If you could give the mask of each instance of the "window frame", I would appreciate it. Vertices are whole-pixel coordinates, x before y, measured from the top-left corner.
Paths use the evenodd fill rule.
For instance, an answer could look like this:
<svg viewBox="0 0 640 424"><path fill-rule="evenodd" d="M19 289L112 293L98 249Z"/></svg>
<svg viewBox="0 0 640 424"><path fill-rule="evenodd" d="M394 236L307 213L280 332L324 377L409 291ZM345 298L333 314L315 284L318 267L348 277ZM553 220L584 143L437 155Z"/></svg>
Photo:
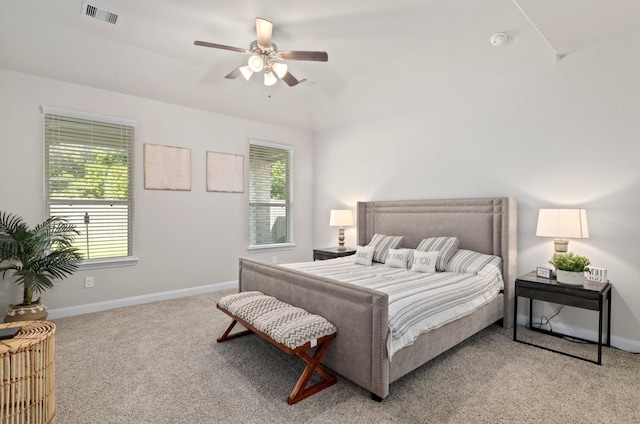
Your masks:
<svg viewBox="0 0 640 424"><path fill-rule="evenodd" d="M136 265L139 259L135 256L134 229L134 200L135 182L134 178L135 158L135 131L132 131L130 143L127 149L127 161L128 173L127 186L128 193L127 200L117 202L127 206L127 218L128 250L126 256L100 257L83 260L79 265L79 270L127 266ZM46 106L42 106L43 122L43 145L44 153L43 160L45 216L51 216L51 208L57 204L63 204L58 200L52 199L49 186L51 176L48 171L51 163L47 163L48 153L48 147L46 121L48 116L56 116L108 124L120 125L135 129L137 122L130 120L87 113ZM90 199L75 199L74 203L80 204L103 203L110 203L105 200L94 202ZM82 233L81 225L79 229Z"/></svg>
<svg viewBox="0 0 640 424"><path fill-rule="evenodd" d="M249 242L248 251L255 251L274 250L283 249L290 249L296 246L294 240L294 195L293 183L294 167L294 146L290 145L250 138L249 141L249 192L248 196L249 212L248 220L249 226ZM287 173L287 177L288 197L285 202L288 232L289 237L287 241L279 243L259 244L251 244L252 224L252 208L254 204L259 202L252 202L252 162L251 145L286 151L289 156L289 169Z"/></svg>

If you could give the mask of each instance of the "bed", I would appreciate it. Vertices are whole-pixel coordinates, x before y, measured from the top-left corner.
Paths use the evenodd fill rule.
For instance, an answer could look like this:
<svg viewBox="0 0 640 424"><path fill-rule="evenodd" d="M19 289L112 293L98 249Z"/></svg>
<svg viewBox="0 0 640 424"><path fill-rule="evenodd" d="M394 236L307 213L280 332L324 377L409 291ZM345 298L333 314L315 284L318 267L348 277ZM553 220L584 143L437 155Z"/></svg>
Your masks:
<svg viewBox="0 0 640 424"><path fill-rule="evenodd" d="M386 293L285 267L244 258L239 262L239 291L259 291L326 318L338 328L338 335L322 362L339 374L370 392L373 399L381 400L388 396L390 384L442 353L497 321L509 329L513 324L514 283L516 278L517 252L517 201L512 197L483 198L359 202L357 208L357 221L358 245L367 245L375 234L403 236L402 247L415 248L424 238L444 236L458 237L459 248L501 257L504 288L493 300L465 316L421 335L410 345L395 352L391 361L387 349L387 339L389 331L389 298Z"/></svg>

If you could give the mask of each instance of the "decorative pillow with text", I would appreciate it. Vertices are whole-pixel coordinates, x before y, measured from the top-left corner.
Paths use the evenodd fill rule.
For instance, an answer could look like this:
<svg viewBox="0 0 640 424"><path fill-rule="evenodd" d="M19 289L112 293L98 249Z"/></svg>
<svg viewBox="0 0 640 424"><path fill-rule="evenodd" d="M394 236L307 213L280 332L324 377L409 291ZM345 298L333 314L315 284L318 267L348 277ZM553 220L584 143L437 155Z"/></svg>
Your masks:
<svg viewBox="0 0 640 424"><path fill-rule="evenodd" d="M439 252L437 251L428 251L430 252L418 251L417 250L413 252L413 261L411 271L427 273L431 274L435 274L436 270L436 263L438 258Z"/></svg>
<svg viewBox="0 0 640 424"><path fill-rule="evenodd" d="M370 266L372 265L373 258L375 250L375 247L371 246L357 246L355 255L354 256L354 264L360 264Z"/></svg>
<svg viewBox="0 0 640 424"><path fill-rule="evenodd" d="M407 269L407 264L412 251L409 249L389 249L385 263L385 267L386 266L397 268Z"/></svg>

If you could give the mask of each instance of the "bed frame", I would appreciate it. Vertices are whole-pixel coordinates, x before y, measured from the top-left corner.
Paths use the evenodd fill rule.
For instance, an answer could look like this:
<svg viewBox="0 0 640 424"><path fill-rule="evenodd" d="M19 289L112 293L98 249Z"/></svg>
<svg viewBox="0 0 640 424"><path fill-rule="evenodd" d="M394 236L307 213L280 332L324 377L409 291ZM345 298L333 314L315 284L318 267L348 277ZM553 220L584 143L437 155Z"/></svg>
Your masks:
<svg viewBox="0 0 640 424"><path fill-rule="evenodd" d="M386 345L388 330L388 296L384 293L274 265L244 258L240 259L239 276L239 291L257 290L326 318L338 328L338 334L322 362L339 374L371 392L372 398L381 400L388 396L391 383L488 326L501 320L504 327L512 327L517 258L517 204L513 197L489 198L358 202L358 245L366 245L376 233L405 237L401 247L415 248L423 238L439 236L457 236L460 240L460 248L500 256L503 260L504 291L496 299L467 316L421 335L413 344L396 352L391 362L387 356Z"/></svg>

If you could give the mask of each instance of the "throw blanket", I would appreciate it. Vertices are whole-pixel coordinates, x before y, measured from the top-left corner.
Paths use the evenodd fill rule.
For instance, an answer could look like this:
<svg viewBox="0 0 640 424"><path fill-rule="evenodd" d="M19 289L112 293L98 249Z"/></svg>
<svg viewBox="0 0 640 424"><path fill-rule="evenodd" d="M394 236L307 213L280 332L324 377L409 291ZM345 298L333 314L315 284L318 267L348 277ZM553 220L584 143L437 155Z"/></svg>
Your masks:
<svg viewBox="0 0 640 424"><path fill-rule="evenodd" d="M395 352L414 342L420 334L467 315L494 299L503 287L501 267L501 259L496 257L476 273L463 273L441 272L434 274L428 274L390 267L375 263L371 266L355 264L353 258L348 257L321 261L287 264L281 266L348 283L358 285L386 293L389 297L389 335L387 341L388 356L390 360Z"/></svg>

